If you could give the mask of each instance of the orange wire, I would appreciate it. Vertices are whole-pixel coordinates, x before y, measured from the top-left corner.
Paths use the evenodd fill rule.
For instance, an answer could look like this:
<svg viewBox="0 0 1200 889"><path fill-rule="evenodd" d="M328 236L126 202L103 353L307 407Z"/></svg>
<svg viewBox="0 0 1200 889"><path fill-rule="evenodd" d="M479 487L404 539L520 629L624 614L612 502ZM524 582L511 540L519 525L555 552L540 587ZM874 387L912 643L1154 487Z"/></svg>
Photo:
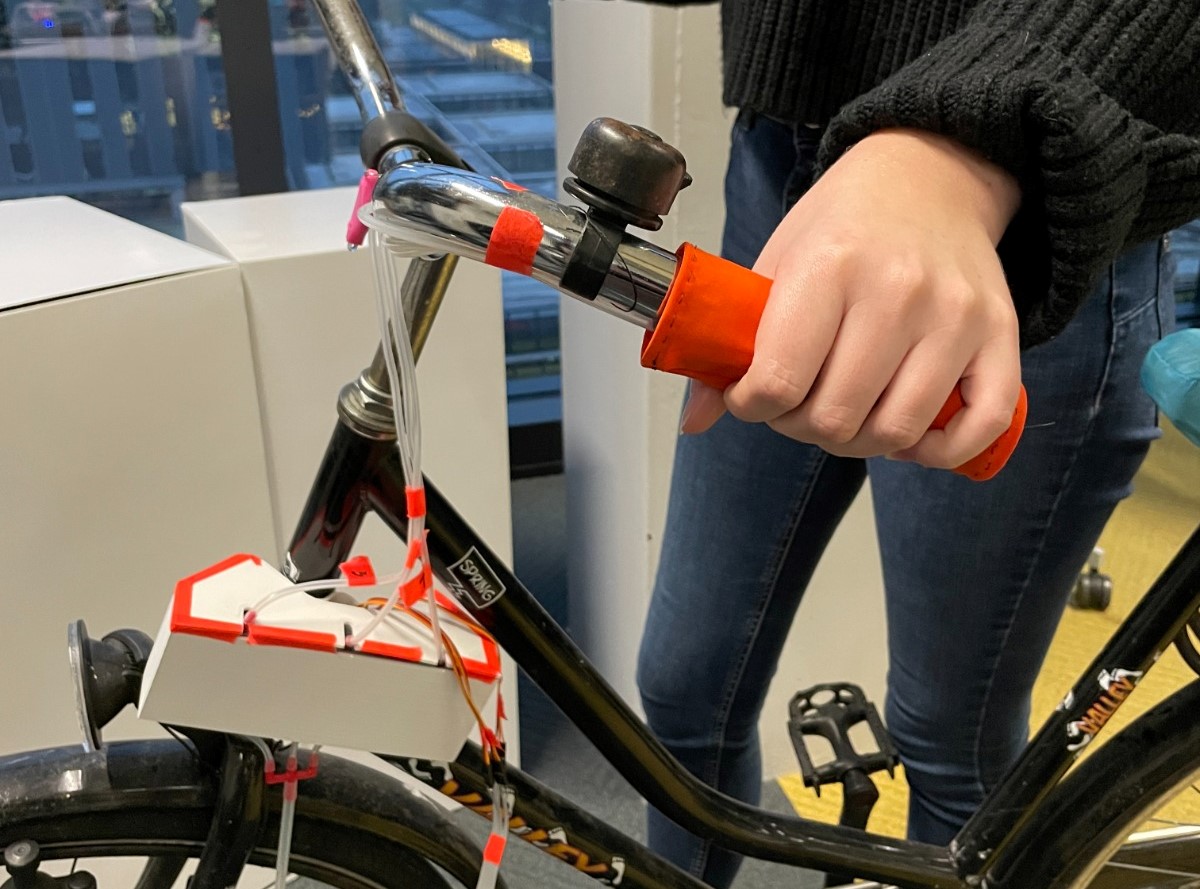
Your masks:
<svg viewBox="0 0 1200 889"><path fill-rule="evenodd" d="M488 738L489 733L486 720L474 700L464 661L456 645L446 632L442 630L441 635L444 647L447 652L460 689L474 717L480 732L485 763L501 759L503 755L502 747L504 740L502 721L498 720L494 736L501 747L496 747ZM443 609L448 617L464 628L469 630L482 639L495 644L495 640L485 629L474 623L464 620L452 612ZM416 611L399 601L393 608L406 613L432 632L432 620L426 615ZM384 607L388 600L381 597L372 597L360 603L360 607Z"/></svg>

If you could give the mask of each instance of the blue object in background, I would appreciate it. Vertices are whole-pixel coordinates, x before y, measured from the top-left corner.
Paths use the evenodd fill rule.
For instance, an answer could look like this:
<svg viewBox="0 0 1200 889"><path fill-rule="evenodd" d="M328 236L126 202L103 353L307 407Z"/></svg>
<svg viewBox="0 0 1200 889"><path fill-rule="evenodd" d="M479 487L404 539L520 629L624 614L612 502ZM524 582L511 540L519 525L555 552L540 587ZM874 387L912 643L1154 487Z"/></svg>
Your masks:
<svg viewBox="0 0 1200 889"><path fill-rule="evenodd" d="M1141 374L1142 384L1160 409L1188 439L1200 447L1200 327L1178 331L1164 338L1151 348L1143 363Z"/></svg>
<svg viewBox="0 0 1200 889"><path fill-rule="evenodd" d="M1177 322L1180 327L1200 327L1200 220L1196 220L1181 227L1172 233L1172 252L1175 258L1175 289L1177 304Z"/></svg>

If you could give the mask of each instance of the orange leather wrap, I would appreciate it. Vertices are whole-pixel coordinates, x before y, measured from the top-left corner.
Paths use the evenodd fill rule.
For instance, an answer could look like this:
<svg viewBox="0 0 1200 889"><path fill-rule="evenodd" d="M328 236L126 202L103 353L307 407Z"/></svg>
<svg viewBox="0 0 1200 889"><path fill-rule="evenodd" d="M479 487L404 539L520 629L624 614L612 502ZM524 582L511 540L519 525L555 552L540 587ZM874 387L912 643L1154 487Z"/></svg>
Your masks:
<svg viewBox="0 0 1200 889"><path fill-rule="evenodd" d="M641 361L643 366L691 377L719 389L725 389L743 376L750 366L758 323L766 303L772 281L732 262L707 253L689 244L684 244L677 253L678 266L655 326L644 338Z"/></svg>
<svg viewBox="0 0 1200 889"><path fill-rule="evenodd" d="M705 252L690 244L684 244L678 252L678 268L658 316L657 325L644 337L641 362L646 367L687 376L722 390L741 378L750 366L758 324L765 306L772 281L734 263ZM1021 437L1027 412L1027 397L1023 386L1010 428L982 453L954 471L978 481L994 477L1008 460ZM957 385L931 428L941 429L964 405Z"/></svg>

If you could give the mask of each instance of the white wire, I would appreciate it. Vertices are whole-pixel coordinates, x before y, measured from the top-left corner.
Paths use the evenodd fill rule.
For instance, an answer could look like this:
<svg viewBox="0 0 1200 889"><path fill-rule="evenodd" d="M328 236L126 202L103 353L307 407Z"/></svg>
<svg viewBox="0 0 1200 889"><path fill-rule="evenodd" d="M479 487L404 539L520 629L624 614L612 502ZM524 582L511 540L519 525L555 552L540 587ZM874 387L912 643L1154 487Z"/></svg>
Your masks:
<svg viewBox="0 0 1200 889"><path fill-rule="evenodd" d="M419 643L423 644L427 641L432 641L430 637L431 628L419 622L413 623L402 619L399 613L388 614L381 609L381 613L385 615L385 621L396 631L416 638Z"/></svg>
<svg viewBox="0 0 1200 889"><path fill-rule="evenodd" d="M290 853L293 836L294 819L297 801L296 794L289 794L286 782L282 785L283 797L280 818L279 838L277 843L276 874L274 885L277 889L284 889L290 869ZM266 743L260 738L251 736L250 739L264 755L265 761L274 766L274 755ZM299 765L299 743L293 743L288 749L288 761L295 757L297 769ZM320 751L322 745L315 745L309 750L310 764Z"/></svg>
<svg viewBox="0 0 1200 889"><path fill-rule="evenodd" d="M402 301L402 291L389 246L393 241L372 225L369 237L376 286L376 306L383 353L392 395L394 423L397 447L407 489L424 489L421 472L422 442L417 377L408 324ZM429 560L425 539L424 515L409 516L407 538L410 548L416 548L418 555L417 570ZM353 635L347 642L352 646L369 636L395 607L401 595L403 584L398 584L383 607L376 612L363 630ZM440 664L445 662L434 590L432 585L427 592L434 633L435 660Z"/></svg>
<svg viewBox="0 0 1200 889"><path fill-rule="evenodd" d="M275 889L285 889L289 869L290 851L292 842L294 819L296 807L296 793L290 793L286 783L282 786L283 796L280 817L279 839L277 845L276 874ZM287 755L290 766L292 758L298 759L298 744L292 743Z"/></svg>
<svg viewBox="0 0 1200 889"><path fill-rule="evenodd" d="M509 797L511 790L506 786L496 782L491 789L493 815L490 836L496 836L506 838L509 830L511 818L511 801ZM497 883L500 863L485 860L482 864L477 880L476 889L494 889Z"/></svg>
<svg viewBox="0 0 1200 889"><path fill-rule="evenodd" d="M409 464L406 468L406 486L413 489L424 488L421 472L422 444L417 376L409 329L409 321L402 302L402 289L396 275L396 264L391 252L391 246L397 243L395 238L379 235L380 258L388 274L387 280L391 323L397 353L404 424L409 434L408 447ZM435 644L435 661L440 664L444 663L440 618L433 586L426 591ZM409 541L419 541L421 558L427 562L429 557L425 542L425 520L422 514L414 520L410 518ZM393 392L397 391L393 379Z"/></svg>
<svg viewBox="0 0 1200 889"><path fill-rule="evenodd" d="M266 762L273 762L273 755L270 749L263 739L249 735L249 740L256 745L264 757L264 766Z"/></svg>
<svg viewBox="0 0 1200 889"><path fill-rule="evenodd" d="M352 587L345 579L329 578L328 579L309 581L277 589L265 595L247 611L247 619L252 620L260 616L263 609L285 597L296 593L330 589L348 589ZM372 586L386 586L396 583L402 583L412 578L409 574L399 573L378 578Z"/></svg>
<svg viewBox="0 0 1200 889"><path fill-rule="evenodd" d="M672 144L678 147L681 143L682 131L682 98L684 55L684 9L681 5L676 7L676 22L674 68L673 125Z"/></svg>

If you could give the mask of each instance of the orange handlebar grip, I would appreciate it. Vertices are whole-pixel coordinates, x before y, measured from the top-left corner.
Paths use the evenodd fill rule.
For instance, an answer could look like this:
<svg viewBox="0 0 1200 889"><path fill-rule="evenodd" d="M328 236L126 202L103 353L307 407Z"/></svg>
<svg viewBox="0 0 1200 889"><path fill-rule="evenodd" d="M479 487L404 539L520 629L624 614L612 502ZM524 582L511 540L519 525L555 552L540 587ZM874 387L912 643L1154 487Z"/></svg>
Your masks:
<svg viewBox="0 0 1200 889"><path fill-rule="evenodd" d="M640 362L646 367L687 376L723 390L743 376L750 366L758 324L773 282L730 261L705 252L687 243L679 249L677 271L660 310L655 329L645 335ZM1023 432L1027 411L1027 398L1023 385L1010 427L985 451L953 471L975 480L986 480L998 473L1010 457ZM940 430L965 405L957 385L931 427Z"/></svg>

